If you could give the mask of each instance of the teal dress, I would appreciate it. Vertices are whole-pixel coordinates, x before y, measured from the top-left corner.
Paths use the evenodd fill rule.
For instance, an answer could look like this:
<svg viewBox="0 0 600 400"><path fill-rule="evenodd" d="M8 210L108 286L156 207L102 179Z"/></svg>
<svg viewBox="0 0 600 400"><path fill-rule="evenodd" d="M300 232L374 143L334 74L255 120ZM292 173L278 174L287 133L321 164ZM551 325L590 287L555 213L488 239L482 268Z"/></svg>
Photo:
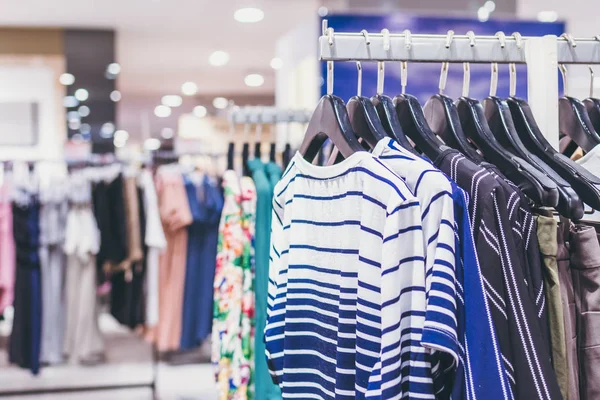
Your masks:
<svg viewBox="0 0 600 400"><path fill-rule="evenodd" d="M282 398L279 387L273 383L268 368L265 354L264 333L267 316L267 300L269 269L269 258L272 202L274 185L281 178L281 169L273 162L265 164L258 159L253 159L247 163L256 187L257 195L255 234L255 326L255 398L262 400L278 400Z"/></svg>

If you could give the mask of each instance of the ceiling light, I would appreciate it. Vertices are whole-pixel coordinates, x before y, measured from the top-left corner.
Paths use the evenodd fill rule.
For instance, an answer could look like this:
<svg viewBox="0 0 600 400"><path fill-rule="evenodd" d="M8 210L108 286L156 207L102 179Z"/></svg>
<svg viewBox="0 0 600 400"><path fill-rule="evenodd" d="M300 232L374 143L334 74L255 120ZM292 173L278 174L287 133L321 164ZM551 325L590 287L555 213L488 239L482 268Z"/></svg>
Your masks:
<svg viewBox="0 0 600 400"><path fill-rule="evenodd" d="M161 136L165 139L172 139L174 135L174 130L171 128L166 127L161 130Z"/></svg>
<svg viewBox="0 0 600 400"><path fill-rule="evenodd" d="M155 108L154 113L157 117L161 118L165 118L170 116L172 111L171 108L165 105L160 105L156 107Z"/></svg>
<svg viewBox="0 0 600 400"><path fill-rule="evenodd" d="M164 95L161 100L162 104L171 107L177 107L181 106L182 102L182 97L178 95Z"/></svg>
<svg viewBox="0 0 600 400"><path fill-rule="evenodd" d="M187 96L193 96L197 94L198 89L197 85L193 82L186 82L182 85L181 89L182 93Z"/></svg>
<svg viewBox="0 0 600 400"><path fill-rule="evenodd" d="M193 112L193 113L196 117L201 118L205 117L207 115L207 111L206 107L205 107L201 105L194 107Z"/></svg>
<svg viewBox="0 0 600 400"><path fill-rule="evenodd" d="M274 57L271 61L270 64L271 68L277 70L281 69L283 65L283 61L282 59L278 57Z"/></svg>
<svg viewBox="0 0 600 400"><path fill-rule="evenodd" d="M86 89L80 88L81 89L77 89L74 94L76 99L79 101L86 101L89 97L89 93Z"/></svg>
<svg viewBox="0 0 600 400"><path fill-rule="evenodd" d="M80 114L76 111L69 111L67 114L67 121L72 121L76 120L79 121L80 119Z"/></svg>
<svg viewBox="0 0 600 400"><path fill-rule="evenodd" d="M87 123L83 123L82 125L81 123L80 130L81 134L87 135L88 134L91 132L91 125Z"/></svg>
<svg viewBox="0 0 600 400"><path fill-rule="evenodd" d="M319 6L318 12L317 10L319 16L322 17L324 17L328 15L328 8L323 6L321 6L320 8Z"/></svg>
<svg viewBox="0 0 600 400"><path fill-rule="evenodd" d="M129 137L129 133L125 130L116 130L118 131L114 132L114 139L117 141L122 141L126 142L127 141Z"/></svg>
<svg viewBox="0 0 600 400"><path fill-rule="evenodd" d="M490 0L489 0L487 1L486 1L483 7L489 12L494 12L496 8L496 4L494 1Z"/></svg>
<svg viewBox="0 0 600 400"><path fill-rule="evenodd" d="M227 64L229 60L229 55L227 52L221 51L214 51L209 57L209 63L214 66L223 66Z"/></svg>
<svg viewBox="0 0 600 400"><path fill-rule="evenodd" d="M84 105L78 108L78 113L81 117L85 117L89 116L90 112L90 108L88 106Z"/></svg>
<svg viewBox="0 0 600 400"><path fill-rule="evenodd" d="M113 102L117 102L121 100L122 96L119 90L113 90L110 94L110 98Z"/></svg>
<svg viewBox="0 0 600 400"><path fill-rule="evenodd" d="M480 7L478 10L478 11L477 15L480 22L486 22L489 18L490 13L489 12L485 7Z"/></svg>
<svg viewBox="0 0 600 400"><path fill-rule="evenodd" d="M80 120L76 119L78 120L69 120L68 124L69 128L69 129L74 130L79 130L81 125L81 124Z"/></svg>
<svg viewBox="0 0 600 400"><path fill-rule="evenodd" d="M117 75L121 72L121 68L120 64L116 63L112 63L107 66L107 72L112 75Z"/></svg>
<svg viewBox="0 0 600 400"><path fill-rule="evenodd" d="M62 73L59 78L59 82L63 85L67 86L72 85L75 81L75 76L69 73Z"/></svg>
<svg viewBox="0 0 600 400"><path fill-rule="evenodd" d="M74 96L65 96L63 99L63 103L64 107L69 108L75 107L78 106L79 102Z"/></svg>
<svg viewBox="0 0 600 400"><path fill-rule="evenodd" d="M228 104L229 103L227 99L223 97L217 97L215 98L214 98L212 103L215 108L219 109L223 109L227 108Z"/></svg>
<svg viewBox="0 0 600 400"><path fill-rule="evenodd" d="M259 87L263 85L264 83L264 78L262 75L258 74L248 74L244 79L245 84L250 87Z"/></svg>
<svg viewBox="0 0 600 400"><path fill-rule="evenodd" d="M114 147L119 148L121 148L125 146L127 141L125 140L117 140L116 136L113 140L113 143Z"/></svg>
<svg viewBox="0 0 600 400"><path fill-rule="evenodd" d="M75 142L76 143L80 143L84 141L82 135L78 133L75 134L71 136L71 141Z"/></svg>
<svg viewBox="0 0 600 400"><path fill-rule="evenodd" d="M537 20L541 22L553 22L557 21L558 17L558 13L555 11L540 11L537 15Z"/></svg>
<svg viewBox="0 0 600 400"><path fill-rule="evenodd" d="M108 138L112 137L115 131L115 125L111 122L107 122L102 125L102 126L100 130L100 136L104 138Z"/></svg>
<svg viewBox="0 0 600 400"><path fill-rule="evenodd" d="M235 20L239 22L246 23L255 23L263 20L264 16L264 12L258 8L249 7L247 8L241 8L235 11L234 16Z"/></svg>
<svg viewBox="0 0 600 400"><path fill-rule="evenodd" d="M150 139L146 139L144 143L144 147L145 149L150 151L157 150L160 148L161 144L160 140L156 138L148 138Z"/></svg>

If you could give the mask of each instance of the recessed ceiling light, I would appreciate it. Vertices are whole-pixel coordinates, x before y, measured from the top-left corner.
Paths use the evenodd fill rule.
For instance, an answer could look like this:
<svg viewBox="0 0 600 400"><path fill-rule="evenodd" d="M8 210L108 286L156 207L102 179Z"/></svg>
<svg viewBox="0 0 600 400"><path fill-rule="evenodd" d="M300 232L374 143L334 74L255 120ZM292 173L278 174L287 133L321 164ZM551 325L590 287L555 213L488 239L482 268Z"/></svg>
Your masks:
<svg viewBox="0 0 600 400"><path fill-rule="evenodd" d="M246 8L241 8L235 11L234 16L235 20L239 22L246 23L255 23L261 21L264 17L264 13L261 9L252 7L248 7Z"/></svg>
<svg viewBox="0 0 600 400"><path fill-rule="evenodd" d="M181 106L182 102L182 97L178 95L164 95L161 100L162 104L171 107L177 107Z"/></svg>
<svg viewBox="0 0 600 400"><path fill-rule="evenodd" d="M193 82L186 82L182 85L181 89L182 93L187 96L193 96L197 94L198 88L197 84Z"/></svg>
<svg viewBox="0 0 600 400"><path fill-rule="evenodd" d="M328 15L328 11L329 11L327 7L323 6L321 6L320 8L319 6L318 12L317 10L319 16L322 17L324 17Z"/></svg>
<svg viewBox="0 0 600 400"><path fill-rule="evenodd" d="M65 96L63 99L63 103L64 107L68 108L77 107L79 103L79 101L73 96Z"/></svg>
<svg viewBox="0 0 600 400"><path fill-rule="evenodd" d="M480 22L484 22L488 21L490 14L490 12L483 6L478 9L478 14L477 12L478 19Z"/></svg>
<svg viewBox="0 0 600 400"><path fill-rule="evenodd" d="M120 141L127 141L129 138L129 133L125 130L116 130L118 131L114 132L114 139Z"/></svg>
<svg viewBox="0 0 600 400"><path fill-rule="evenodd" d="M155 108L154 113L157 117L161 118L165 118L170 116L172 111L171 108L165 105L160 105L156 107Z"/></svg>
<svg viewBox="0 0 600 400"><path fill-rule="evenodd" d="M82 123L80 127L80 131L81 133L86 135L90 133L91 131L91 125L86 123Z"/></svg>
<svg viewBox="0 0 600 400"><path fill-rule="evenodd" d="M484 7L484 8L490 12L490 13L495 11L496 7L496 3L494 1L490 0L489 0L485 2Z"/></svg>
<svg viewBox="0 0 600 400"><path fill-rule="evenodd" d="M214 66L223 66L227 64L230 58L228 53L224 51L214 51L209 57L209 63Z"/></svg>
<svg viewBox="0 0 600 400"><path fill-rule="evenodd" d="M125 146L127 141L125 140L119 140L115 137L113 140L113 143L114 147L119 148L121 148Z"/></svg>
<svg viewBox="0 0 600 400"><path fill-rule="evenodd" d="M62 73L59 78L59 82L63 85L67 86L71 85L75 82L75 78L73 74L67 73Z"/></svg>
<svg viewBox="0 0 600 400"><path fill-rule="evenodd" d="M102 125L102 126L100 130L100 136L104 138L111 138L113 135L115 131L115 125L111 122L107 122Z"/></svg>
<svg viewBox="0 0 600 400"><path fill-rule="evenodd" d="M121 72L121 68L120 64L116 63L112 63L107 66L107 72L112 75L117 75Z"/></svg>
<svg viewBox="0 0 600 400"><path fill-rule="evenodd" d="M146 139L144 143L144 147L145 149L150 151L157 150L161 147L161 143L159 139L155 138L148 138L150 139Z"/></svg>
<svg viewBox="0 0 600 400"><path fill-rule="evenodd" d="M558 13L555 11L540 11L537 15L537 17L538 21L543 22L553 22L557 21L558 17Z"/></svg>
<svg viewBox="0 0 600 400"><path fill-rule="evenodd" d="M272 69L278 70L283 67L283 61L282 59L278 57L275 57L271 60L270 65Z"/></svg>
<svg viewBox="0 0 600 400"><path fill-rule="evenodd" d="M81 117L85 117L89 116L90 112L90 108L88 106L84 105L78 108L78 113Z"/></svg>
<svg viewBox="0 0 600 400"><path fill-rule="evenodd" d="M74 94L76 99L79 101L86 101L89 97L89 93L86 89L80 88L76 90Z"/></svg>
<svg viewBox="0 0 600 400"><path fill-rule="evenodd" d="M117 102L121 100L122 99L122 95L121 95L120 91L116 90L113 90L110 94L110 98L113 102Z"/></svg>
<svg viewBox="0 0 600 400"><path fill-rule="evenodd" d="M263 85L264 83L264 78L262 75L258 74L249 74L245 77L244 81L247 86L254 87L259 87Z"/></svg>
<svg viewBox="0 0 600 400"><path fill-rule="evenodd" d="M193 113L196 117L201 118L205 117L207 115L207 111L206 107L205 107L201 105L194 107L193 112Z"/></svg>
<svg viewBox="0 0 600 400"><path fill-rule="evenodd" d="M78 120L70 120L68 123L69 129L74 130L79 130L81 125L81 121L77 119Z"/></svg>
<svg viewBox="0 0 600 400"><path fill-rule="evenodd" d="M215 108L220 109L226 109L229 103L227 99L223 97L217 97L215 98L214 98L212 103Z"/></svg>
<svg viewBox="0 0 600 400"><path fill-rule="evenodd" d="M161 130L161 135L163 138L168 140L169 139L173 138L174 134L174 130L171 128L166 127Z"/></svg>

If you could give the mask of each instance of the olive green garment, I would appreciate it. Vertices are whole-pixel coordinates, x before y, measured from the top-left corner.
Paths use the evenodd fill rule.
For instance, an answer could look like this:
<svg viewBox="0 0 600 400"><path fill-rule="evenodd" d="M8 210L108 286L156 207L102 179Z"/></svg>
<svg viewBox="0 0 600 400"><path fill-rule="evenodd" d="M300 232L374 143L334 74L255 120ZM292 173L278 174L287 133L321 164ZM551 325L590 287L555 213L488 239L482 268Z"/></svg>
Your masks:
<svg viewBox="0 0 600 400"><path fill-rule="evenodd" d="M267 316L267 300L269 269L270 237L273 190L273 180L278 181L281 175L281 169L274 163L263 164L259 159L248 160L248 166L256 187L257 195L254 248L255 252L255 361L255 399L260 400L278 400L282 398L279 387L273 383L268 368L265 354L264 333Z"/></svg>
<svg viewBox="0 0 600 400"><path fill-rule="evenodd" d="M552 346L552 359L554 368L562 395L564 399L568 399L568 364L564 321L559 280L559 274L557 260L558 245L557 238L557 229L558 223L553 217L540 216L536 216L537 222L537 234L540 251L545 271L544 276L545 289L550 329L550 335Z"/></svg>

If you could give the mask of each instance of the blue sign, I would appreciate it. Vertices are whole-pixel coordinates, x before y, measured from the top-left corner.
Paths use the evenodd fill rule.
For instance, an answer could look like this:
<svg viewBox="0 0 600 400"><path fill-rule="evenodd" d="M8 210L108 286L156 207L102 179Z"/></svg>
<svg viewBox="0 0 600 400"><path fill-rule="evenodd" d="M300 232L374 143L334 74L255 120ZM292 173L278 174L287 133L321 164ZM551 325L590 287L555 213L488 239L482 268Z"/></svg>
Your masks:
<svg viewBox="0 0 600 400"><path fill-rule="evenodd" d="M565 30L564 22L546 23L531 21L519 21L491 20L484 23L474 19L423 17L397 13L383 16L343 15L327 15L328 26L333 28L335 32L359 32L364 29L371 33L378 33L386 27L391 33L400 33L407 29L414 34L446 34L448 30L453 30L458 35L472 30L477 35L492 35L502 30L507 36L517 31L523 36L561 35ZM406 92L415 96L423 103L438 91L441 64L429 63L409 63ZM334 93L346 101L356 94L357 70L355 62L335 62L334 67ZM483 99L489 95L489 90L491 70L490 65L480 64L471 64L471 71L469 96L476 99ZM399 62L386 62L385 67L385 82L384 93L392 97L401 93ZM445 94L453 98L459 98L462 91L463 69L462 64L450 64ZM369 97L376 94L377 68L376 62L362 62L363 78L362 94ZM509 94L509 78L508 65L500 64L497 95L506 98ZM525 65L517 65L517 96L527 99L527 78ZM323 83L326 75L326 63L322 62ZM323 84L321 91L325 95L327 84Z"/></svg>

